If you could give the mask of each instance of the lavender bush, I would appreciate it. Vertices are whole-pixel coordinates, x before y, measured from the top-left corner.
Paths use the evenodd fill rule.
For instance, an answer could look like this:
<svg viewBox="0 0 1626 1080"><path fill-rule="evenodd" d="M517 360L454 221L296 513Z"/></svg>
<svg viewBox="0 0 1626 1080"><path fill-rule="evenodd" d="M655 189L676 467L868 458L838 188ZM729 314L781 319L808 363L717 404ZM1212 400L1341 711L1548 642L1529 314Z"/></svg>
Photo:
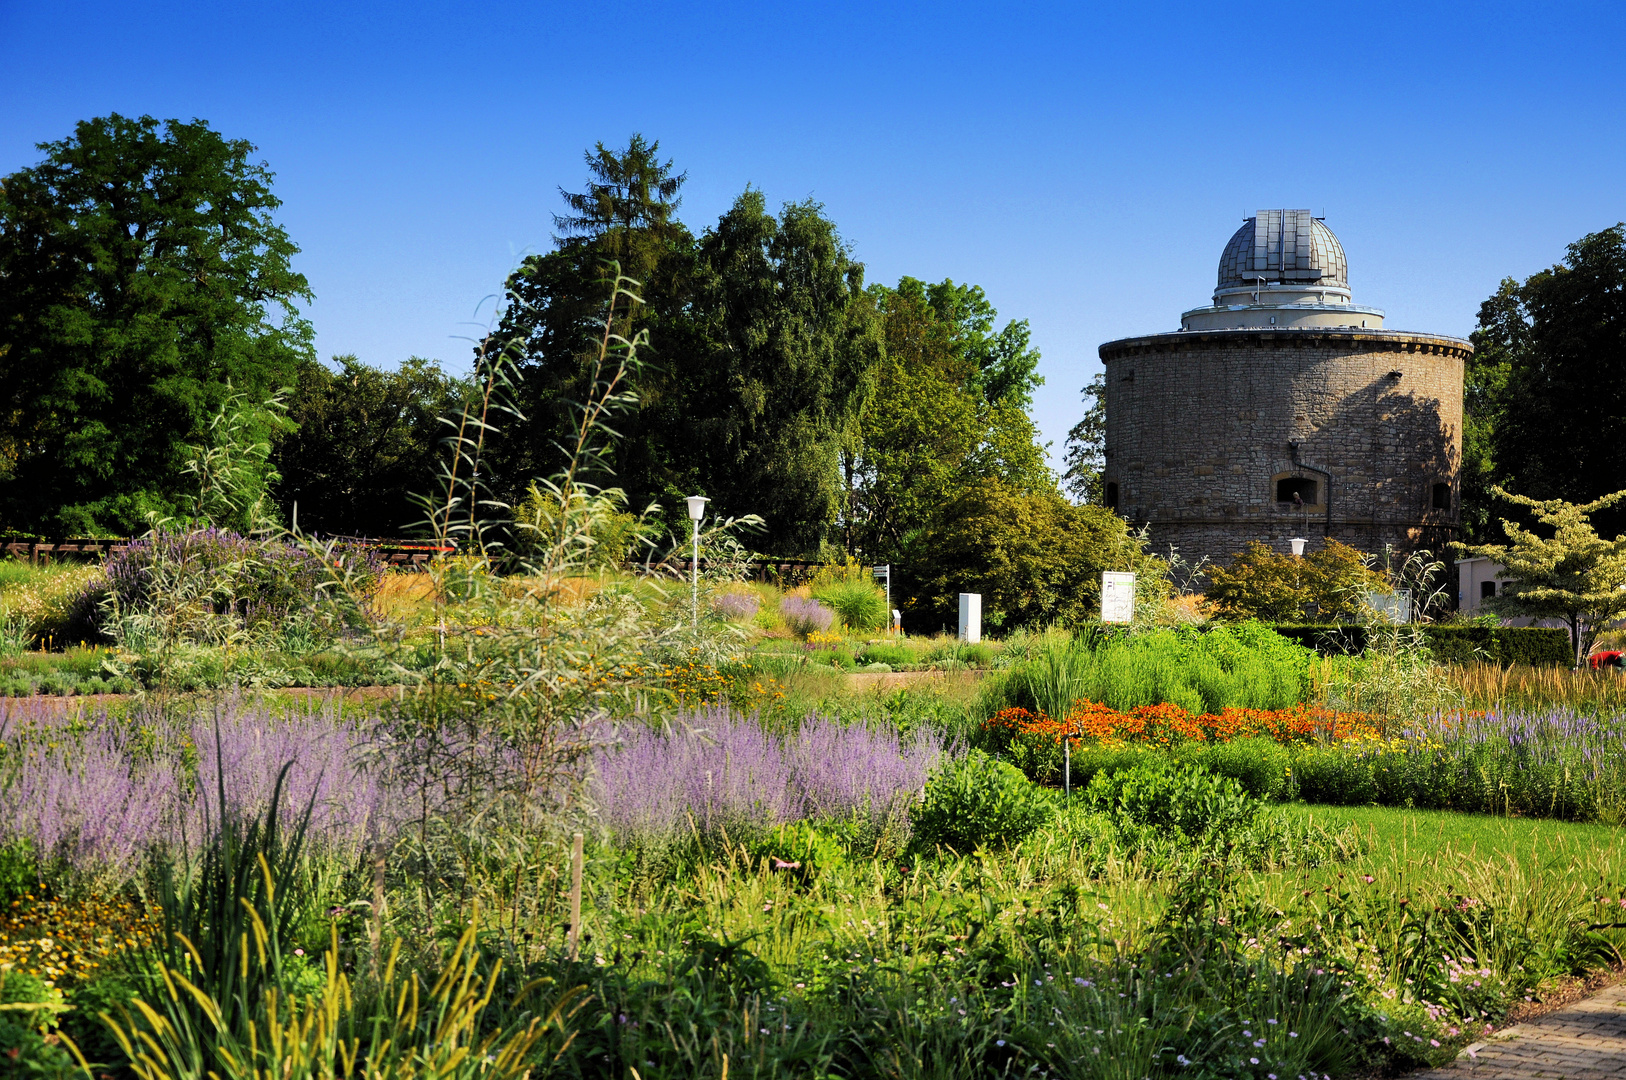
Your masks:
<svg viewBox="0 0 1626 1080"><path fill-rule="evenodd" d="M741 621L751 618L756 614L760 604L760 598L756 593L732 591L717 596L713 603L718 613L730 620Z"/></svg>
<svg viewBox="0 0 1626 1080"><path fill-rule="evenodd" d="M309 839L317 849L353 855L360 845L393 826L386 793L365 768L359 752L360 732L330 711L280 718L264 708L229 704L216 716L198 714L155 751L151 722L120 723L102 713L81 733L57 716L8 712L0 746L7 764L0 794L0 839L28 838L45 858L59 858L77 873L125 879L150 849L193 850L205 835L207 820L219 820L222 779L230 812L251 816L265 812L282 765L292 763L284 784L283 812L291 818L311 808ZM181 752L183 739L196 749L195 757Z"/></svg>
<svg viewBox="0 0 1626 1080"><path fill-rule="evenodd" d="M900 741L896 735L812 715L795 731L780 737L769 733L754 719L735 717L720 708L686 714L668 732L639 727L623 732L619 740L596 755L589 791L604 824L625 839L663 839L694 829L706 835L724 831L734 835L801 819L854 820L878 830L898 826L944 749L935 737L924 730Z"/></svg>
<svg viewBox="0 0 1626 1080"><path fill-rule="evenodd" d="M834 614L831 610L815 600L792 595L784 597L780 606L781 613L788 627L796 634L805 637L815 632L827 632L833 622Z"/></svg>

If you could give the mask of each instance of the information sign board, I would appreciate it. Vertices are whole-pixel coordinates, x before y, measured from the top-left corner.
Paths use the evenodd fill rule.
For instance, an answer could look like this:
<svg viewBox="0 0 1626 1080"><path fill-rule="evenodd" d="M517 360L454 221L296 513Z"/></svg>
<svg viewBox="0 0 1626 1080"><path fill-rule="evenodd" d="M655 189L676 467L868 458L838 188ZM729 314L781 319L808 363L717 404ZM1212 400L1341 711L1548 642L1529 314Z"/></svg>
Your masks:
<svg viewBox="0 0 1626 1080"><path fill-rule="evenodd" d="M1101 618L1104 623L1130 623L1134 622L1136 574L1128 572L1102 572Z"/></svg>

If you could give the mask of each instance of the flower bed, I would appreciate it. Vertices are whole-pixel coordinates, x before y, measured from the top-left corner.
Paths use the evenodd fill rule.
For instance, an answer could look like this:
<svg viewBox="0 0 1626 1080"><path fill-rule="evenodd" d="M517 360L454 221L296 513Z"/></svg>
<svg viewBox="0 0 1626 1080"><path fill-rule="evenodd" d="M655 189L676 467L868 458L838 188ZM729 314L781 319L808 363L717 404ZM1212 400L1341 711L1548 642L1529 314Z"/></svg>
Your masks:
<svg viewBox="0 0 1626 1080"><path fill-rule="evenodd" d="M1371 718L1364 714L1340 712L1307 705L1286 709L1269 710L1234 708L1196 715L1175 704L1147 705L1121 712L1099 702L1077 701L1064 719L1020 708L1003 709L980 726L985 738L996 746L1030 738L1052 742L1059 747L1065 737L1075 746L1085 738L1103 744L1141 744L1167 748L1186 741L1220 743L1245 738L1268 738L1284 745L1337 742L1355 738L1375 738L1379 733Z"/></svg>

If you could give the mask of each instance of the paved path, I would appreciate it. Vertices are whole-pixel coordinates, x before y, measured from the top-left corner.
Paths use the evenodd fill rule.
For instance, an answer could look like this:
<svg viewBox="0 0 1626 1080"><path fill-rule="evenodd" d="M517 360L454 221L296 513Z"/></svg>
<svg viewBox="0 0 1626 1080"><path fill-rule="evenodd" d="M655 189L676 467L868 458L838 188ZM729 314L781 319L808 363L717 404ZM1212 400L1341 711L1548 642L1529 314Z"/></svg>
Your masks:
<svg viewBox="0 0 1626 1080"><path fill-rule="evenodd" d="M1412 1075L1409 1080L1601 1080L1626 1077L1626 984L1620 984L1532 1021L1515 1026L1474 1045L1446 1067Z"/></svg>

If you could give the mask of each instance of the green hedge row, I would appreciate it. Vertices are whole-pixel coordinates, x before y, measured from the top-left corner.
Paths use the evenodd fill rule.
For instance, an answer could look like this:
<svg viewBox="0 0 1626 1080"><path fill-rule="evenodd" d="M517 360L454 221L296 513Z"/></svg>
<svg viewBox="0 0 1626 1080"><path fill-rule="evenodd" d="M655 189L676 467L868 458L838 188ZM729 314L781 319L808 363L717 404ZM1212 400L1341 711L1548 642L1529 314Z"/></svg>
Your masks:
<svg viewBox="0 0 1626 1080"><path fill-rule="evenodd" d="M1573 653L1567 631L1562 629L1535 627L1492 627L1473 625L1426 625L1421 628L1436 661L1443 663L1470 663L1482 661L1502 665L1520 664L1537 666L1573 664ZM1285 624L1273 626L1278 633L1325 655L1361 653L1367 645L1365 628L1356 624Z"/></svg>

